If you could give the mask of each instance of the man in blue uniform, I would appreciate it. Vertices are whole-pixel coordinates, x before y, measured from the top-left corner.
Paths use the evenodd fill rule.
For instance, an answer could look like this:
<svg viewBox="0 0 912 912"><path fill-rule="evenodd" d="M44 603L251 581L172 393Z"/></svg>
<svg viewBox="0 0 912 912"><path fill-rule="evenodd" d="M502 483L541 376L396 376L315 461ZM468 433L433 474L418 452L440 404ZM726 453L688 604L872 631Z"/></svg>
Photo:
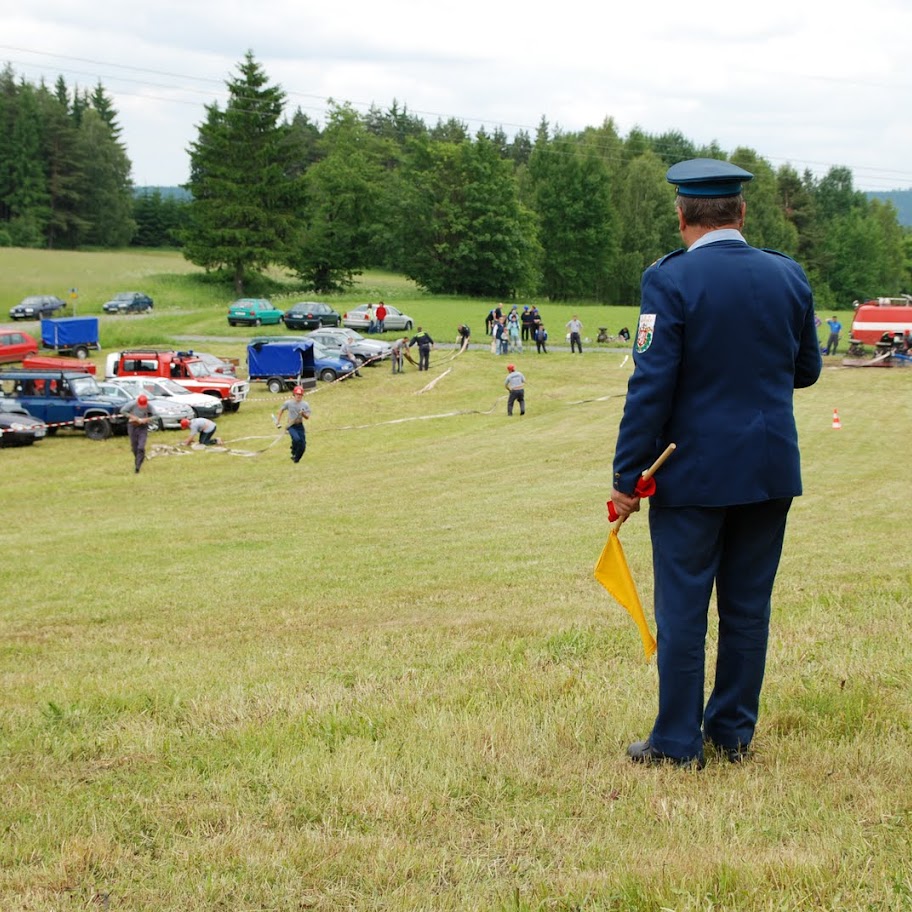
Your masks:
<svg viewBox="0 0 912 912"><path fill-rule="evenodd" d="M649 518L653 555L658 651L659 709L650 737L629 746L627 755L636 762L702 767L706 742L732 761L743 760L754 734L767 652L771 597L792 498L801 494L799 451L793 408L793 389L813 385L822 369L811 290L803 270L785 254L749 247L741 233L745 212L742 187L753 175L727 162L698 158L671 166L665 177L677 187L676 210L684 248L667 255L645 271L642 280L641 310L634 345L635 369L630 380L615 453L613 503L623 518L640 508L635 486L640 475L672 441L678 448L658 474L658 490L651 499ZM705 642L709 601L715 584L719 619L718 656L712 693L704 706Z"/></svg>

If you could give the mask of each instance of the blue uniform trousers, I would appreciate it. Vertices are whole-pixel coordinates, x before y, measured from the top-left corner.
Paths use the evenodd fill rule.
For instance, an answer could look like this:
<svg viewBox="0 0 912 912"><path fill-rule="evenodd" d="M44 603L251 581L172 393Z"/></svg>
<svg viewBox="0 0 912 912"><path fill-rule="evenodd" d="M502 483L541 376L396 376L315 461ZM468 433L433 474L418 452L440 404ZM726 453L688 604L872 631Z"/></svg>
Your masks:
<svg viewBox="0 0 912 912"><path fill-rule="evenodd" d="M653 553L658 652L659 710L649 741L655 749L676 758L703 757L703 737L724 748L747 747L754 735L766 658L770 616L770 598L781 553L791 497L751 504L723 507L657 507L650 503L649 516ZM715 583L719 621L718 652L713 690L704 707L705 651L709 603Z"/></svg>
<svg viewBox="0 0 912 912"><path fill-rule="evenodd" d="M291 439L291 457L295 463L299 462L303 456L306 450L306 434L305 429L302 423L288 425L287 429Z"/></svg>

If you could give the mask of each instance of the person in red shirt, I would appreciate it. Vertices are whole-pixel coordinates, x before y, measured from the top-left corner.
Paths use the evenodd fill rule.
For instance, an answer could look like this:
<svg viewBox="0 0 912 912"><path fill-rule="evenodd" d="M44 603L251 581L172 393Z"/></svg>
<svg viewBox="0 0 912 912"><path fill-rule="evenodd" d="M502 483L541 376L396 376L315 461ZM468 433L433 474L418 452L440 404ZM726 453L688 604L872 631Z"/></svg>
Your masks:
<svg viewBox="0 0 912 912"><path fill-rule="evenodd" d="M385 331L384 323L387 312L384 302L380 301L376 309L377 332L381 333Z"/></svg>

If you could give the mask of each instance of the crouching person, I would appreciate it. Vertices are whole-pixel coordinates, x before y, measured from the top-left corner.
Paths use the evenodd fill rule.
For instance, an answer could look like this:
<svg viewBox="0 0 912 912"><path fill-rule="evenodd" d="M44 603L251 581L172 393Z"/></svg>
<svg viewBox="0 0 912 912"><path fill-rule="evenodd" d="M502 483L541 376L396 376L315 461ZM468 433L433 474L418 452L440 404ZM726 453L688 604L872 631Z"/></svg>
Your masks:
<svg viewBox="0 0 912 912"><path fill-rule="evenodd" d="M198 443L206 446L219 445L223 444L221 438L215 437L217 426L215 422L209 419L201 417L196 417L192 419L185 418L181 420L181 427L190 430L189 436L183 441L183 445L187 446L191 445L198 434Z"/></svg>

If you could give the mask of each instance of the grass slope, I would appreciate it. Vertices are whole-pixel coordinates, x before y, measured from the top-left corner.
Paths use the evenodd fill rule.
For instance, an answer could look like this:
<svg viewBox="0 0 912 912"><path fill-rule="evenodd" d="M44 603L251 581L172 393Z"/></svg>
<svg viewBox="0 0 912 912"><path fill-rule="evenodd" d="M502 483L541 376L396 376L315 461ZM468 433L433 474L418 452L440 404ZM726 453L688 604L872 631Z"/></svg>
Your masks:
<svg viewBox="0 0 912 912"><path fill-rule="evenodd" d="M528 379L528 415L505 417L504 358L437 351L428 374L368 369L365 377L314 392L306 459L295 467L269 419L280 400L258 388L238 413L219 419L220 433L249 457L209 451L157 456L136 477L126 439L92 442L62 433L31 448L2 451L0 652L0 908L23 910L468 910L899 910L912 908L909 590L912 576L906 517L912 481L901 463L911 413L908 372L827 369L816 387L796 394L806 492L793 509L774 607L773 632L755 761L738 767L714 760L700 774L636 768L624 759L625 744L649 731L656 700L655 668L645 664L635 626L590 576L604 539L613 447L630 365L621 351L515 357ZM645 515L625 526L623 542L644 603L651 604L650 557ZM179 435L161 432L149 442L174 444ZM839 407L843 430L831 430L832 407Z"/></svg>

